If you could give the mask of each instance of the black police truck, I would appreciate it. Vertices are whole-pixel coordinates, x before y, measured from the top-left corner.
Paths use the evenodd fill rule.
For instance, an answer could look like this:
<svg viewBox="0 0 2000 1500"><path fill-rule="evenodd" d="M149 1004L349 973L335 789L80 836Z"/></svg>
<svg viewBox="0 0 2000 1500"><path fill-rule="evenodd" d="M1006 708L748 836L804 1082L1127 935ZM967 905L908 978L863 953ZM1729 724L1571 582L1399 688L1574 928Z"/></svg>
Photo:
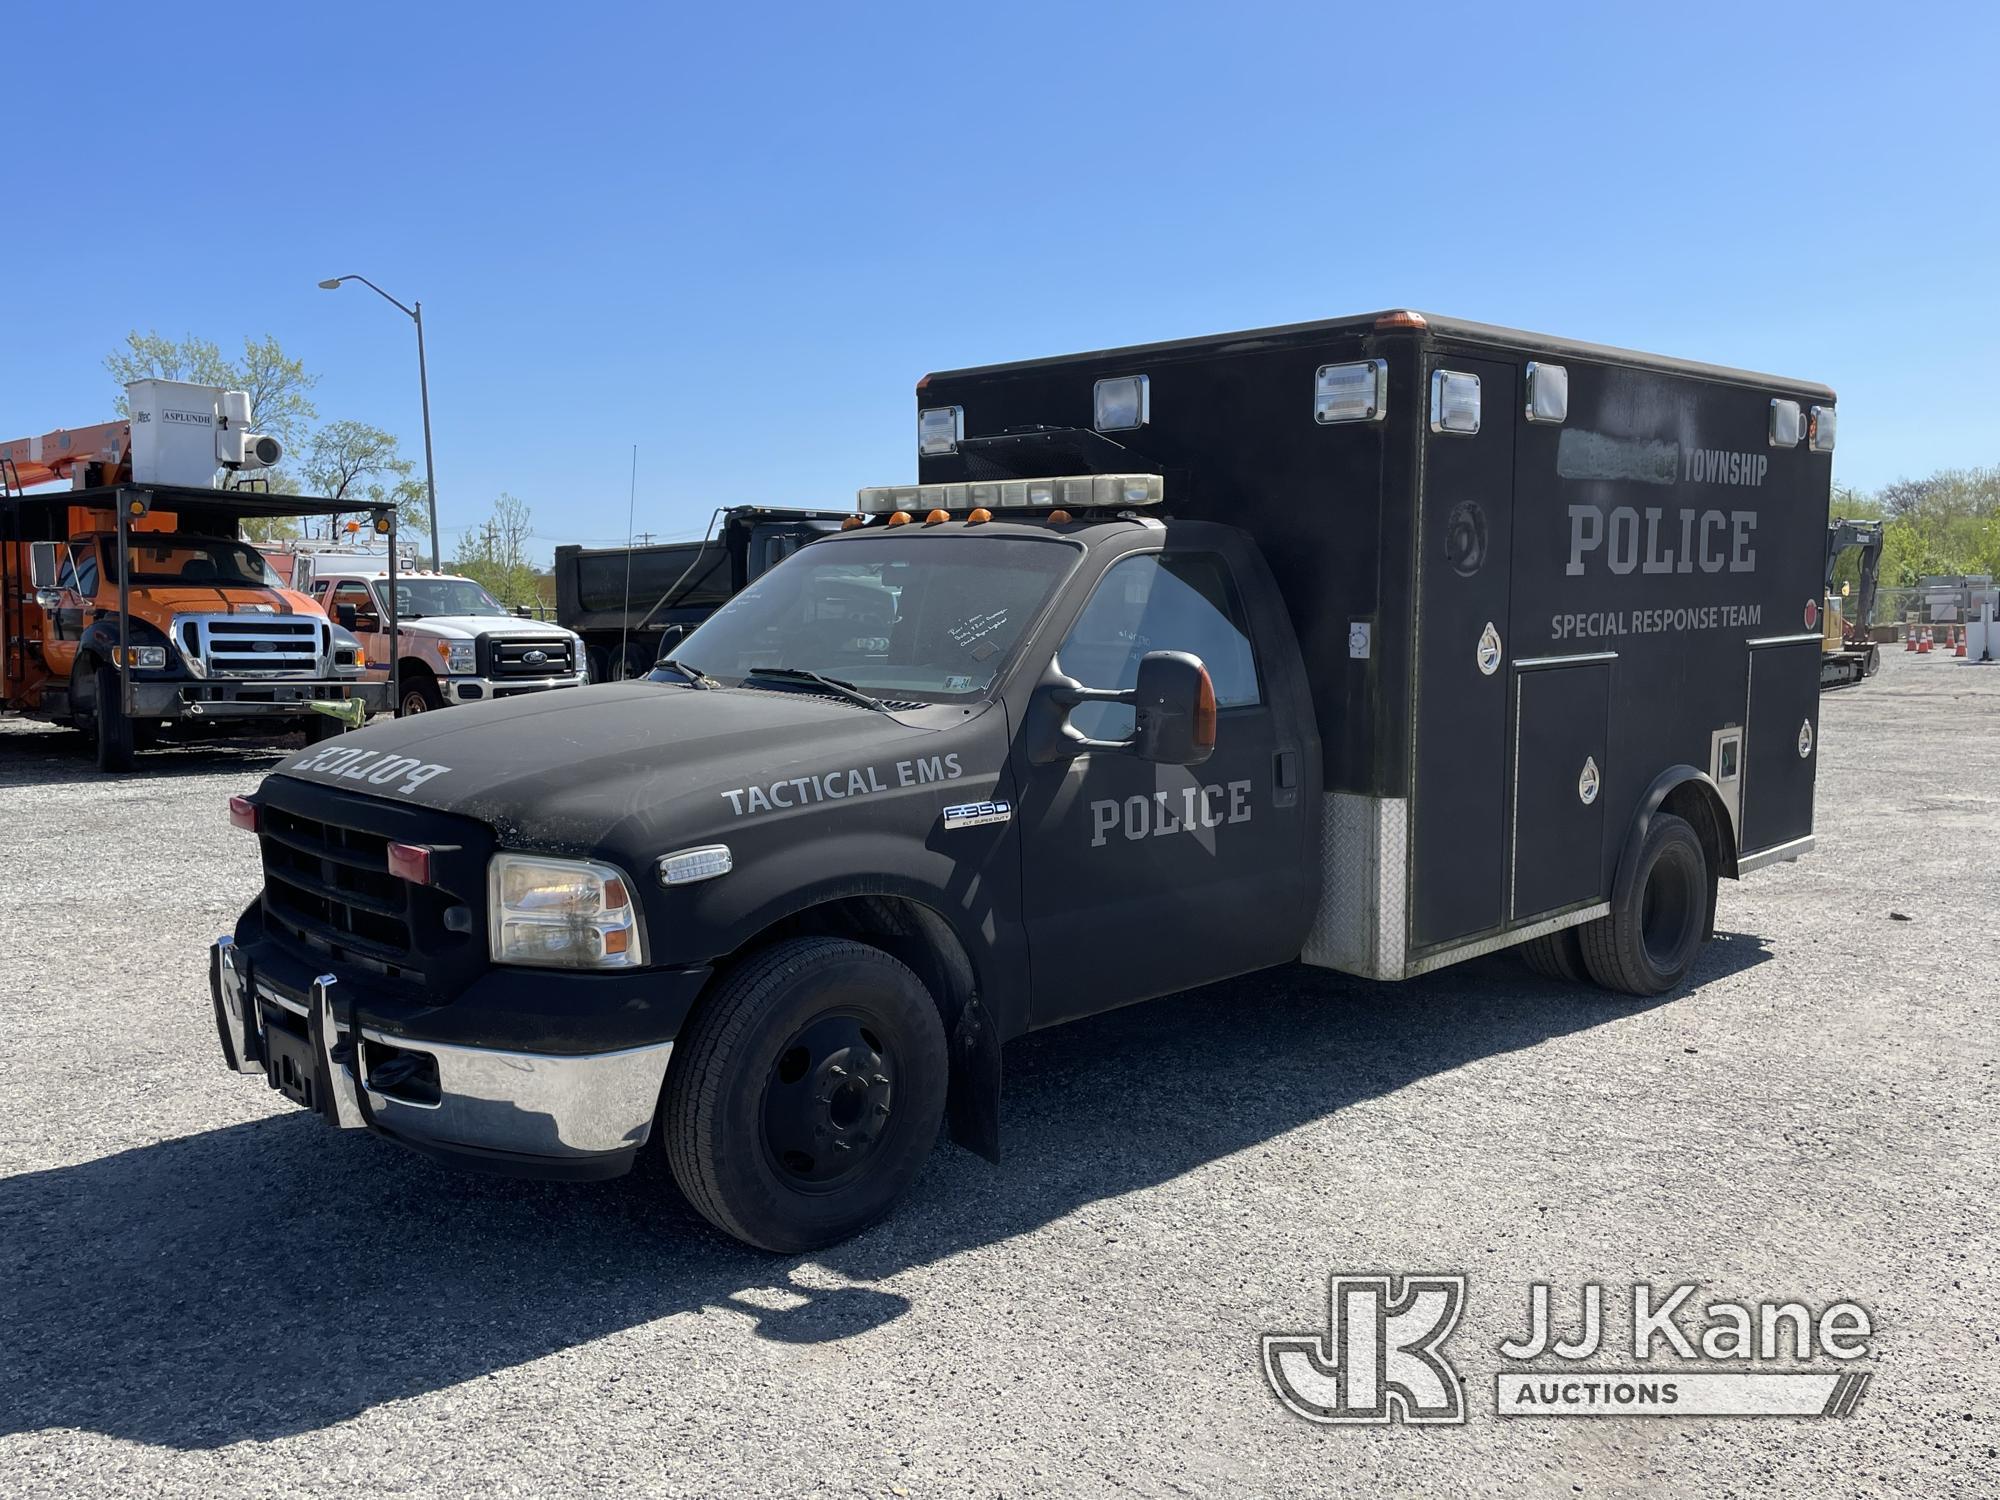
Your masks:
<svg viewBox="0 0 2000 1500"><path fill-rule="evenodd" d="M213 951L213 1004L227 1059L332 1121L471 1163L578 1178L622 1173L657 1136L685 1194L714 1224L755 1245L791 1252L846 1237L888 1209L949 1122L955 1140L996 1156L1003 1042L1032 1029L1289 960L1394 980L1512 945L1547 976L1651 995L1682 983L1714 920L1716 882L1811 848L1820 644L1817 619L1835 406L1823 386L1396 312L928 376L918 387L919 483L865 491L846 528L797 551L682 640L647 678L379 725L297 754L231 811L261 841L264 889Z"/></svg>

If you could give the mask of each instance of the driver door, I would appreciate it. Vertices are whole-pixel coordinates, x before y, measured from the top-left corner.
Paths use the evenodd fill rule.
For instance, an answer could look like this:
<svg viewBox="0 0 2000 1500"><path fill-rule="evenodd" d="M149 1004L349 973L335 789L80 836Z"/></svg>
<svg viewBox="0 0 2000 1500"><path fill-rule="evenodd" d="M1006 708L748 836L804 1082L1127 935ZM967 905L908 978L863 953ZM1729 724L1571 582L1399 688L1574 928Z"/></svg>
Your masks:
<svg viewBox="0 0 2000 1500"><path fill-rule="evenodd" d="M66 548L57 577L57 588L62 598L56 609L48 613L48 627L43 650L44 660L53 676L67 678L73 671L82 633L93 605L99 575L95 545L87 540L79 545Z"/></svg>
<svg viewBox="0 0 2000 1500"><path fill-rule="evenodd" d="M1308 878L1301 732L1296 714L1273 706L1269 671L1244 603L1246 560L1220 545L1130 553L1110 563L1057 650L1059 671L1087 687L1131 689L1146 652L1177 649L1198 655L1211 676L1218 707L1216 746L1209 760L1197 766L1164 765L1119 752L1088 752L1053 764L1020 766L1025 916L1033 970L1032 1023L1039 1026L1296 958ZM1092 703L1071 710L1070 725L1092 740L1120 740L1132 734L1135 714L1128 705Z"/></svg>
<svg viewBox="0 0 2000 1500"><path fill-rule="evenodd" d="M371 666L386 664L388 657L387 634L378 628L366 628L380 623L375 600L365 583L353 580L340 580L334 583L323 598L323 605L329 618L339 624L341 605L352 605L356 613L357 623L354 633L364 644L367 660Z"/></svg>

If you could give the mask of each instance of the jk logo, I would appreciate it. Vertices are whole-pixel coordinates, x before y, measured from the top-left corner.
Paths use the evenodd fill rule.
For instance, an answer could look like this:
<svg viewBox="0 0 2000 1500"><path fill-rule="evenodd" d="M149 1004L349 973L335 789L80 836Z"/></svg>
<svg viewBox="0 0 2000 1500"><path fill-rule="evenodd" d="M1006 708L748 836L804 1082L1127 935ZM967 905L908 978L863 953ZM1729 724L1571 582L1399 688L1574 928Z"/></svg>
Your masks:
<svg viewBox="0 0 2000 1500"><path fill-rule="evenodd" d="M1327 1331L1321 1334L1265 1334L1261 1341L1265 1374L1280 1401L1296 1415L1317 1423L1362 1423L1463 1424L1466 1419L1463 1391L1455 1369L1439 1350L1460 1317L1467 1283L1464 1276L1410 1275L1402 1277L1399 1295L1389 1275L1331 1275Z"/></svg>

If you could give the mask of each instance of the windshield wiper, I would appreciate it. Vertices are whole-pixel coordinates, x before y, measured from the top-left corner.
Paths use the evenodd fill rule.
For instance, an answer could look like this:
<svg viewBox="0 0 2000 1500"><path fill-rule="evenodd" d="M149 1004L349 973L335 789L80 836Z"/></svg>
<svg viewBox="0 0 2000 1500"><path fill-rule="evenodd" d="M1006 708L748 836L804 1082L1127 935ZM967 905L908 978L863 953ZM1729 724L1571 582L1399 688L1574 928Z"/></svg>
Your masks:
<svg viewBox="0 0 2000 1500"><path fill-rule="evenodd" d="M802 668L783 666L773 667L759 666L748 669L746 678L766 678L817 685L851 701L893 717L893 713L885 703L861 690L851 683Z"/></svg>
<svg viewBox="0 0 2000 1500"><path fill-rule="evenodd" d="M693 687L700 690L706 690L715 686L714 681L698 668L674 658L666 657L656 662L656 669L661 668L670 669L679 673Z"/></svg>

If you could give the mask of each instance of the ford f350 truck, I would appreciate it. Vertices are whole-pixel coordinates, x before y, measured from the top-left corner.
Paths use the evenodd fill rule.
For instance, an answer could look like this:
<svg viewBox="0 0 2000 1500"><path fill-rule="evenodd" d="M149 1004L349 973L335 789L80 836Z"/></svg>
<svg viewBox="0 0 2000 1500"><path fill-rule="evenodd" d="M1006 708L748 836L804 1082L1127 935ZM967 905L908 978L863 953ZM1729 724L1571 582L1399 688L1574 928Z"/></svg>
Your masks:
<svg viewBox="0 0 2000 1500"><path fill-rule="evenodd" d="M264 889L212 952L212 1001L226 1060L328 1118L458 1160L573 1177L621 1173L652 1142L701 1213L748 1243L793 1252L848 1236L887 1210L931 1150L941 1119L972 1150L997 1155L1002 1044L1030 1030L1293 959L1391 981L1513 946L1544 974L1645 995L1682 985L1713 926L1717 884L1811 848L1823 547L1835 406L1823 386L1401 312L934 375L918 385L919 483L865 491L845 530L800 549L681 641L648 678L374 729L294 757L231 811L261 841Z"/></svg>

